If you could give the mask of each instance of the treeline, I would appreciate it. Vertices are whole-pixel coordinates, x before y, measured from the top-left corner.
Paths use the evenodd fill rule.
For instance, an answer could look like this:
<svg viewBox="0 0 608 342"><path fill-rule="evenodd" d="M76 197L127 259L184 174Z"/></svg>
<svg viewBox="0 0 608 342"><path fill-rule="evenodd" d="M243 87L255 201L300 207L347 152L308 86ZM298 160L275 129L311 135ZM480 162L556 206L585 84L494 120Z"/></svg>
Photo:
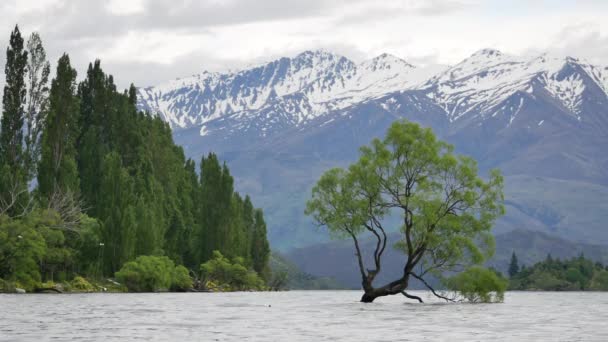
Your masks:
<svg viewBox="0 0 608 342"><path fill-rule="evenodd" d="M260 275L266 275L270 253L262 210L254 208L249 196L242 197L235 191L229 169L212 153L200 161L200 177L193 160L186 159L182 148L173 143L170 126L158 118L136 109L136 90L133 85L123 92L118 90L111 75L105 74L98 59L90 65L82 82L76 83L77 74L66 53L58 60L54 77L49 86L50 68L40 37L34 32L26 44L15 26L7 52L0 137L0 278L19 282L26 288L46 280L65 280L81 274L92 277L113 276L125 263L143 255L168 256L174 263L198 272L201 264L211 259L215 249L230 258L237 258Z"/></svg>
<svg viewBox="0 0 608 342"><path fill-rule="evenodd" d="M555 259L549 254L544 261L539 262L529 267L523 265L519 267L517 256L513 252L509 269L510 280L509 289L514 290L568 291L583 291L587 290L596 291L608 291L608 266L605 266L598 262L587 259L582 255L578 257L567 260Z"/></svg>

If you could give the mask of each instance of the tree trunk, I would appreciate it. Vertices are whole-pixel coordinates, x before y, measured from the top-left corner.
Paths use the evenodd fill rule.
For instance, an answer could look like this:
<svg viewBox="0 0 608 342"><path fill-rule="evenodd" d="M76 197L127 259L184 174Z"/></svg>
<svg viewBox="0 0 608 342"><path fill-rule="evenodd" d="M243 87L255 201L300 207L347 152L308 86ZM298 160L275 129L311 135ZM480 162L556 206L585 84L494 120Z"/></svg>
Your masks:
<svg viewBox="0 0 608 342"><path fill-rule="evenodd" d="M364 293L360 301L360 302L365 303L372 303L378 296L372 292L370 293Z"/></svg>
<svg viewBox="0 0 608 342"><path fill-rule="evenodd" d="M364 293L360 301L360 302L365 303L372 303L376 298L384 296L399 294L407 288L408 284L408 277L406 277L396 280L386 285L379 288L375 288L369 283L364 283Z"/></svg>

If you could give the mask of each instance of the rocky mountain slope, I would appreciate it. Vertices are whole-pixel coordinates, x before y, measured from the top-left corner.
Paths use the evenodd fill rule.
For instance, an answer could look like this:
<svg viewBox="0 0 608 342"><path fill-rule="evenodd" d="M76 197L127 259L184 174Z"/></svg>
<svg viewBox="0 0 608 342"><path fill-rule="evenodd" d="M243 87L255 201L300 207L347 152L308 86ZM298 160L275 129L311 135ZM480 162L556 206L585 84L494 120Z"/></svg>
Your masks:
<svg viewBox="0 0 608 342"><path fill-rule="evenodd" d="M482 173L497 166L506 175L507 215L497 225L497 233L504 233L514 229L542 231L570 240L608 243L607 214L608 190L608 68L592 65L572 57L560 58L545 55L528 58L510 56L494 50L484 48L456 65L434 72L426 68L417 68L398 58L384 54L360 64L326 51L308 51L291 58L283 58L251 68L229 73L207 73L172 81L156 87L139 89L139 106L166 119L173 129L176 141L182 145L189 156L199 160L201 154L214 151L229 163L237 179L237 188L252 195L264 208L268 217L271 241L274 247L285 250L327 240L327 235L312 228L309 220L302 213L305 201L314 182L325 169L335 166L344 166L356 159L358 147L383 134L392 121L404 118L433 128L438 135L456 146L457 151L471 155L479 161Z"/></svg>

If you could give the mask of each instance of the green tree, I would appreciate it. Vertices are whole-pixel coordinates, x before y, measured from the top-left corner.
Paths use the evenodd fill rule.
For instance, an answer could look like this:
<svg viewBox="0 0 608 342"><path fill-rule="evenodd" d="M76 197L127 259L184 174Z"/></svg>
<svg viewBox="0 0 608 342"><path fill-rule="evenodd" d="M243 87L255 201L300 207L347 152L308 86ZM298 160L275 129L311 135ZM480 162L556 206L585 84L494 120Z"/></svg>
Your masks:
<svg viewBox="0 0 608 342"><path fill-rule="evenodd" d="M211 258L213 251L216 250L225 253L228 246L228 242L230 238L230 230L229 232L233 195L233 180L226 166L221 166L216 155L211 152L207 157L203 157L201 161L200 192L200 205L199 218L200 226L196 234L196 242L197 260L199 264Z"/></svg>
<svg viewBox="0 0 608 342"><path fill-rule="evenodd" d="M1 121L0 136L0 154L3 164L8 165L13 172L23 172L23 136L24 108L26 97L25 75L27 62L27 51L24 50L24 42L17 25L11 34L9 46L6 53L6 62L5 71L6 81L3 94L3 113Z"/></svg>
<svg viewBox="0 0 608 342"><path fill-rule="evenodd" d="M258 274L263 275L267 272L267 267L270 254L270 248L266 236L266 223L265 223L262 210L259 209L255 210L254 223L254 227L252 237L251 252L253 268Z"/></svg>
<svg viewBox="0 0 608 342"><path fill-rule="evenodd" d="M375 139L370 145L361 148L359 161L351 165L347 170L333 169L326 172L312 190L312 198L308 201L306 211L318 224L326 227L333 236L351 238L354 244L364 292L361 302L372 302L378 297L403 293L408 287L410 278L418 279L428 288L433 289L426 279L429 275L440 276L444 272L458 270L461 265L478 265L493 254L494 244L491 228L494 220L504 213L502 187L503 181L499 171L493 170L487 182L477 176L477 163L471 158L454 154L452 146L436 139L431 130L422 128L417 124L400 121L392 124L384 140ZM402 273L393 281L377 287L372 283L382 268L382 256L388 244L386 224L389 218L398 214L402 223L400 230L400 239L396 244L407 256ZM367 231L377 242L371 252L372 267L366 267L363 247L359 242L360 236Z"/></svg>
<svg viewBox="0 0 608 342"><path fill-rule="evenodd" d="M4 86L2 103L3 109L0 125L0 212L11 216L22 215L27 212L28 208L27 176L24 168L23 141L24 107L26 96L25 76L27 60L27 53L24 49L24 42L18 27L17 25L11 33L9 45L6 52L6 59L5 72L6 82Z"/></svg>
<svg viewBox="0 0 608 342"><path fill-rule="evenodd" d="M98 192L100 197L96 202L99 206L98 214L102 225L101 241L104 245L104 274L112 274L116 271L126 262L135 257L136 235L137 226L135 208L135 198L132 190L133 185L127 171L122 166L119 155L113 151L105 157L102 164L101 181L101 186Z"/></svg>
<svg viewBox="0 0 608 342"><path fill-rule="evenodd" d="M112 113L116 108L112 96L113 85L110 79L103 72L100 61L96 60L93 64L89 65L86 77L78 86L78 97L80 101L80 108L79 123L80 133L77 143L77 159L81 188L81 194L90 209L88 213L95 217L99 217L98 212L101 208L97 203L98 193L100 186L102 165L105 155L111 152L108 126L114 125Z"/></svg>
<svg viewBox="0 0 608 342"><path fill-rule="evenodd" d="M38 286L41 280L39 265L46 253L46 243L44 238L40 231L40 226L50 224L44 218L36 213L35 215L29 215L22 219L12 219L7 216L0 215L0 278L10 281L17 282L17 287L21 287L27 290L31 290Z"/></svg>
<svg viewBox="0 0 608 342"><path fill-rule="evenodd" d="M25 166L28 176L28 180L36 175L35 168L40 155L40 138L45 119L49 88L48 83L50 72L50 65L46 58L46 53L39 34L35 32L30 35L27 44L27 49L29 57L27 64L27 108L25 114L26 123L25 142L25 151L24 156L25 162Z"/></svg>
<svg viewBox="0 0 608 342"><path fill-rule="evenodd" d="M510 263L508 269L508 273L511 278L515 276L519 272L519 268L517 256L516 255L514 251L512 254Z"/></svg>
<svg viewBox="0 0 608 342"><path fill-rule="evenodd" d="M39 190L42 197L48 200L53 194L70 192L74 193L79 192L79 179L76 161L76 140L79 133L78 129L79 101L76 95L76 71L71 67L69 56L65 53L58 61L56 75L52 82L50 93L48 113L45 120L42 138L41 157L38 175Z"/></svg>

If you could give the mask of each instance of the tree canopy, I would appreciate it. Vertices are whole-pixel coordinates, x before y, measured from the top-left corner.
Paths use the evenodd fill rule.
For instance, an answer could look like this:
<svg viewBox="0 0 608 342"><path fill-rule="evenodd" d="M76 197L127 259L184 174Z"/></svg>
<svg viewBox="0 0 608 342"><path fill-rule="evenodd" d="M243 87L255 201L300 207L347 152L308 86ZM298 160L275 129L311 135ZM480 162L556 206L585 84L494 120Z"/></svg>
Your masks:
<svg viewBox="0 0 608 342"><path fill-rule="evenodd" d="M345 169L332 169L323 174L312 191L312 198L308 201L306 211L320 225L326 227L332 236L352 239L362 280L363 295L361 302L371 302L377 297L402 293L407 289L411 278L417 279L434 292L426 277L440 278L448 272L460 271L471 265L479 265L494 252L494 241L490 231L495 220L504 213L502 185L503 179L498 170L491 171L487 181L479 177L476 162L471 158L455 154L451 145L437 139L431 130L406 121L392 123L384 140L374 139L371 144L360 149L360 159ZM393 282L376 287L373 281L382 269L382 256L388 246L400 249L406 256L402 271ZM374 251L362 251L360 240L363 236L371 236L376 242ZM388 242L389 225L395 222L389 231L400 231L399 241ZM371 266L366 264L371 259Z"/></svg>
<svg viewBox="0 0 608 342"><path fill-rule="evenodd" d="M201 265L210 260L215 250L231 258L239 258L241 266L265 276L268 269L269 250L262 210L255 208L250 198L236 193L228 166L212 153L201 157L199 173L195 161L186 157L182 148L174 143L170 126L157 116L137 110L137 89L132 85L128 90L118 91L112 75L105 74L98 59L90 64L81 83L76 82L77 73L66 53L59 58L51 85L47 87L50 67L39 35L33 32L25 47L19 29L15 27L7 50L6 79L3 95L3 112L0 134L0 278L18 283L30 289L44 281L68 280L77 275L93 277L112 276L120 270L136 278L158 264L174 263L198 272ZM133 289L148 290L156 287L129 280ZM142 256L152 256L160 259L136 259ZM165 289L167 281L158 283Z"/></svg>
<svg viewBox="0 0 608 342"><path fill-rule="evenodd" d="M554 259L549 254L544 261L538 262L529 267L522 268L515 274L511 276L509 286L511 290L529 290L552 291L584 291L588 290L597 291L604 291L608 290L608 268L598 262L594 263L591 259L586 259L583 255L567 260Z"/></svg>

